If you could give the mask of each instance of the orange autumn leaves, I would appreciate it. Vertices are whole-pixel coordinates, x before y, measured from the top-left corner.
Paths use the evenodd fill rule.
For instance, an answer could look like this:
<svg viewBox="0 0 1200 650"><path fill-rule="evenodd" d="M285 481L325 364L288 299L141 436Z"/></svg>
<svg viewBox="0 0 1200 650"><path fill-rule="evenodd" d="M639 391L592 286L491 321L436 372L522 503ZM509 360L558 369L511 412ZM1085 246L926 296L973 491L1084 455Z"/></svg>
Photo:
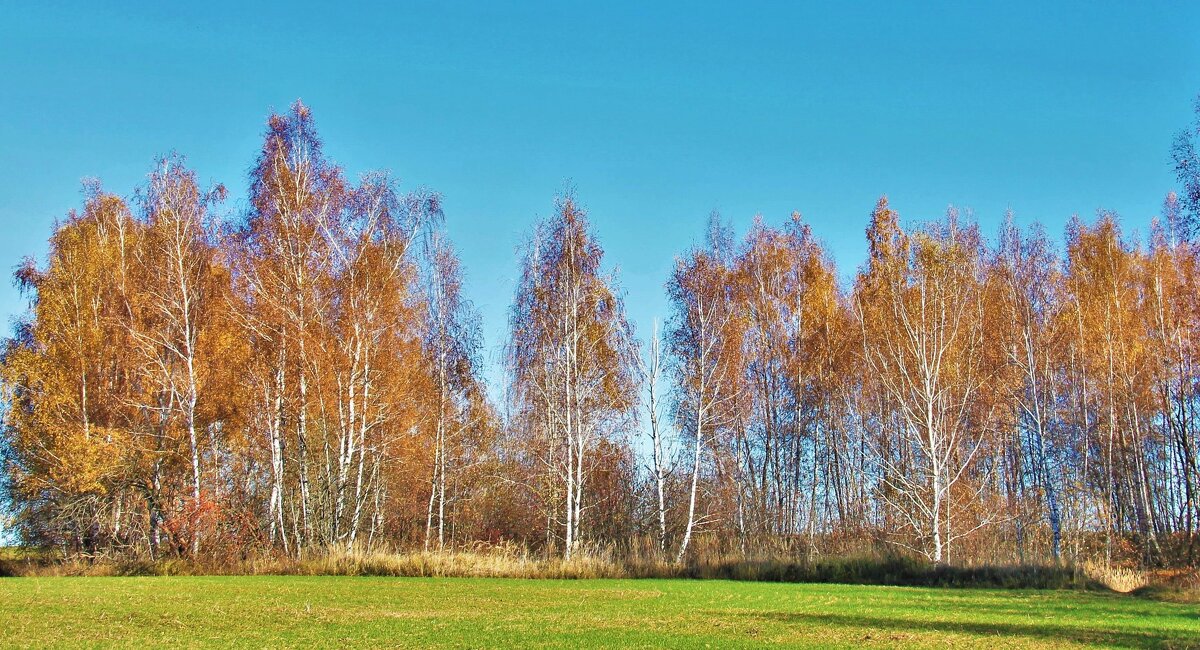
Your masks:
<svg viewBox="0 0 1200 650"><path fill-rule="evenodd" d="M787 538L815 553L859 547L847 540L867 535L938 561L986 557L1058 557L1067 552L1145 561L1188 554L1196 529L1195 335L1200 327L1194 294L1197 249L1156 227L1148 250L1126 241L1112 215L1102 214L1094 226L1072 223L1063 260L1037 227L1023 231L1008 218L993 249L976 226L952 209L940 220L904 230L896 212L881 198L867 229L869 255L848 292L839 289L834 268L798 217L780 231L756 223L739 247L719 224L710 228L709 243L680 259L667 289L674 309L669 335L676 386L676 423L683 437L676 517L681 558L695 529L733 531L749 546Z"/></svg>
<svg viewBox="0 0 1200 650"><path fill-rule="evenodd" d="M539 225L523 254L520 280L510 318L511 336L508 352L510 398L515 415L516 439L528 476L520 481L528 487L546 521L546 544L554 546L560 538L566 558L571 559L583 536L585 517L618 495L595 495L595 479L614 461L628 463L619 434L628 429L636 402L635 360L636 344L613 280L602 271L602 251L573 195L560 197L554 216Z"/></svg>
<svg viewBox="0 0 1200 650"><path fill-rule="evenodd" d="M503 408L491 403L482 379L479 317L463 291L463 265L446 235L439 194L403 191L383 172L351 179L325 155L308 108L299 103L270 118L250 178L246 213L230 215L223 188L205 189L177 155L161 159L129 202L89 183L83 207L58 224L44 266L26 260L15 275L31 306L4 347L6 482L24 540L79 552L198 557L410 545L434 549L510 540L569 558L598 544L653 536L658 554L684 561L703 538L728 550L784 549L791 554L902 551L938 562L1085 559L1161 563L1194 557L1200 524L1199 249L1181 235L1184 209L1172 194L1144 244L1124 233L1115 214L1070 223L1061 249L1037 226L1019 227L1010 214L991 241L974 221L951 208L941 219L911 225L881 198L867 222L868 259L846 280L809 224L796 213L778 228L757 218L740 240L714 215L705 242L679 256L665 285L670 308L659 360L638 361L646 352L626 314L621 286L579 200L568 191L523 244L504 357ZM639 437L646 418L657 426L651 472ZM665 379L649 406L641 401L660 369Z"/></svg>
<svg viewBox="0 0 1200 650"><path fill-rule="evenodd" d="M459 356L441 418L428 417L435 379L426 360L449 342L432 340L416 240L440 229L436 194L400 194L385 175L369 175L353 186L322 156L307 109L298 103L289 114L272 116L262 154L252 176L252 213L241 223L218 223L208 208L223 198L223 189L203 191L178 157L166 158L152 173L133 211L123 200L92 186L83 213L70 215L54 235L46 269L27 262L18 274L33 310L4 353L3 376L12 398L7 420L12 492L30 540L81 549L132 548L154 556L268 544L293 552L315 545L354 544L360 537L395 533L402 525L386 497L428 490L420 476L432 462L423 439L448 419L488 419L469 356ZM468 316L468 304L438 316L444 330L469 336L453 324ZM439 267L455 275L452 249L441 246Z"/></svg>

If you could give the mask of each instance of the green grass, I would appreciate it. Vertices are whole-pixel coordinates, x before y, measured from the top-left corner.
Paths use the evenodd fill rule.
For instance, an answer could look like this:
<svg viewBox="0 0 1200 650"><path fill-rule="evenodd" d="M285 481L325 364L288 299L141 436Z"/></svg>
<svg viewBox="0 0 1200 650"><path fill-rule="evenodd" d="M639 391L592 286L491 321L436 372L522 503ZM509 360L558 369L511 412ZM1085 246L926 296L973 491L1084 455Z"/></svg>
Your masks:
<svg viewBox="0 0 1200 650"><path fill-rule="evenodd" d="M1200 608L1121 595L1078 591L1021 591L673 580L549 580L287 576L206 577L0 578L0 644L19 646L281 646L504 647L553 646L740 647L772 644L847 647L937 646L1016 647L1200 647Z"/></svg>

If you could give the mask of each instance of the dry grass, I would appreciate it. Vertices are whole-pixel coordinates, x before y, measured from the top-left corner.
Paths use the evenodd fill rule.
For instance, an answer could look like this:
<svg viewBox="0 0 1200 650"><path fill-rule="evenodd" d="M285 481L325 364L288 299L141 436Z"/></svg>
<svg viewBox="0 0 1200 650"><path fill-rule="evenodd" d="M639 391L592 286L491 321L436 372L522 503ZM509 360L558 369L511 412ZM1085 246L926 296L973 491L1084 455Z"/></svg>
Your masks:
<svg viewBox="0 0 1200 650"><path fill-rule="evenodd" d="M1087 562L1084 566L1084 571L1087 576L1114 591L1121 593L1129 593L1147 586L1151 583L1151 573L1144 571L1127 567L1111 566L1093 562Z"/></svg>
<svg viewBox="0 0 1200 650"><path fill-rule="evenodd" d="M578 579L630 577L624 567L606 554L583 552L570 561L537 556L518 546L500 546L479 550L428 552L347 552L343 550L332 550L312 557L300 559L273 559L251 562L250 572L262 574L428 577L554 578Z"/></svg>
<svg viewBox="0 0 1200 650"><path fill-rule="evenodd" d="M748 556L702 547L684 563L670 562L654 549L636 547L594 546L580 549L570 561L533 553L520 545L499 545L440 552L326 549L299 557L257 556L219 562L172 559L155 561L114 558L78 558L63 560L44 555L0 562L0 575L31 576L226 575L267 575L526 578L531 579L661 578L719 579L756 582L829 583L917 586L1019 588L1075 588L1096 586L1086 575L1063 566L940 566L905 557L864 555L802 557L778 552Z"/></svg>
<svg viewBox="0 0 1200 650"><path fill-rule="evenodd" d="M6 549L0 556L0 576L269 575L517 578L534 579L657 578L719 579L753 582L828 583L910 586L1063 589L1100 589L1189 602L1200 600L1200 577L1195 570L1149 571L1087 563L1077 569L1067 565L983 566L934 565L913 558L866 553L809 557L792 549L769 549L756 554L742 554L710 544L698 544L684 563L670 561L651 544L632 543L619 546L610 544L582 547L569 562L560 556L536 553L518 544L481 545L438 552L389 549L347 551L338 547L306 552L303 556L257 555L224 560L132 559L117 557L78 557L65 559L46 552Z"/></svg>
<svg viewBox="0 0 1200 650"><path fill-rule="evenodd" d="M1184 603L1200 603L1200 570L1189 569L1140 570L1135 568L1116 566L1107 566L1101 563L1089 562L1084 565L1084 573L1092 580L1108 589L1118 593L1133 594L1152 599Z"/></svg>
<svg viewBox="0 0 1200 650"><path fill-rule="evenodd" d="M379 550L369 551L334 548L307 551L303 556L263 555L235 559L198 561L172 558L156 560L109 557L77 557L64 559L45 554L0 557L0 576L50 576L217 575L307 575L425 577L561 578L567 579L636 577L627 564L616 560L612 552L605 549L584 549L568 562L560 557L547 558L517 545L499 545L462 550L451 550L436 552ZM660 568L640 567L645 576L666 574L670 567L664 562Z"/></svg>
<svg viewBox="0 0 1200 650"><path fill-rule="evenodd" d="M1156 572L1149 577L1149 584L1133 592L1138 595L1155 599L1180 603L1195 604L1200 604L1200 570L1192 569L1188 570L1169 570Z"/></svg>

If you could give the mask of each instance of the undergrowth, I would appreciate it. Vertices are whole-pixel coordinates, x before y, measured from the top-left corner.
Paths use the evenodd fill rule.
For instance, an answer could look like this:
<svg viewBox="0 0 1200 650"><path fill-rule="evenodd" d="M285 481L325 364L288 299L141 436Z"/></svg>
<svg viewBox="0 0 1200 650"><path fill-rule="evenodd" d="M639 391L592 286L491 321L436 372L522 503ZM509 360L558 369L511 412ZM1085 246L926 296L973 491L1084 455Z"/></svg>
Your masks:
<svg viewBox="0 0 1200 650"><path fill-rule="evenodd" d="M809 555L779 551L745 554L701 546L682 563L672 562L654 548L602 545L580 548L570 560L535 552L517 544L500 544L441 551L317 549L298 556L264 554L205 559L169 558L152 559L115 556L66 556L42 549L0 548L0 576L267 575L437 577L491 577L536 579L669 578L802 583L832 583L900 586L1020 589L1077 589L1104 590L1175 602L1200 602L1200 574L1194 569L1147 571L1098 563L1038 565L967 565L935 564L909 556L878 554Z"/></svg>
<svg viewBox="0 0 1200 650"><path fill-rule="evenodd" d="M583 579L596 578L670 578L809 583L835 583L904 586L1058 589L1100 589L1185 600L1200 587L1195 572L1174 572L1167 581L1163 576L1127 569L1109 569L1096 565L963 566L931 563L909 557L860 555L800 557L768 556L757 557L723 553L699 553L678 564L653 553L616 553L610 546L582 549L570 560L536 554L515 544L448 551L348 551L337 548L306 552L303 556L261 555L218 561L175 558L154 560L113 557L59 557L47 552L21 552L10 548L0 555L0 576L137 576L160 575L310 575L425 577L478 577Z"/></svg>

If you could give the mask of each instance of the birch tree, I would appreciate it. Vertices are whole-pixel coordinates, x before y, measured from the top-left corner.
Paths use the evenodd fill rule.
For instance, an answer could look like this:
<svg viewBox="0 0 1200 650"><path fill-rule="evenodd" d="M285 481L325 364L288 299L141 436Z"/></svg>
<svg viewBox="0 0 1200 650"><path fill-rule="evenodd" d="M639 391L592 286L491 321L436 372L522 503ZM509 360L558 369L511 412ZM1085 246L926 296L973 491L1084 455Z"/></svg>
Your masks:
<svg viewBox="0 0 1200 650"><path fill-rule="evenodd" d="M654 485L655 509L657 525L657 546L660 553L666 553L667 521L666 486L671 470L668 459L671 454L665 443L662 427L662 381L663 363L661 340L658 321L655 320L646 358L638 357L638 367L646 397L645 407L649 424L649 439L651 454L649 469Z"/></svg>
<svg viewBox="0 0 1200 650"><path fill-rule="evenodd" d="M920 545L914 547L935 562L945 561L950 543L988 522L970 523L955 531L952 524L957 505L955 487L966 479L985 443L991 413L979 413L977 397L985 378L983 366L983 272L980 240L975 226L962 227L952 209L945 220L910 234L899 229L898 217L884 198L879 201L868 229L870 256L855 285L855 307L862 332L863 358L882 390L898 410L899 422L891 448L901 450L899 454L878 454L888 489L884 496Z"/></svg>
<svg viewBox="0 0 1200 650"><path fill-rule="evenodd" d="M184 167L181 158L175 156L162 159L150 177L143 199L145 231L135 252L143 284L139 289L143 314L142 323L132 323L130 333L142 351L141 361L149 371L148 383L156 386L154 402L143 407L152 410L161 410L160 419L173 429L180 427L185 437L190 468L191 498L188 521L191 553L199 552L202 510L201 443L198 433L198 404L202 394L203 365L217 361L213 357L201 358L200 349L208 321L222 296L221 277L214 268L215 247L212 242L209 205L224 198L225 190L220 185L208 192L199 189L194 173Z"/></svg>
<svg viewBox="0 0 1200 650"><path fill-rule="evenodd" d="M1018 376L1013 397L1016 408L1017 428L1024 433L1021 443L1029 458L1028 469L1034 480L1029 488L1038 490L1043 498L1045 519L1051 530L1051 555L1056 561L1062 553L1063 522L1062 501L1068 469L1066 465L1071 449L1063 437L1059 411L1062 375L1058 370L1062 345L1061 334L1062 275L1059 261L1054 255L1043 231L1038 227L1026 236L1015 224L1010 213L1001 231L995 267L1001 307L994 320L1009 334L998 337L1004 344L1007 360Z"/></svg>
<svg viewBox="0 0 1200 650"><path fill-rule="evenodd" d="M672 356L676 396L675 417L689 447L688 458L689 469L686 516L683 536L676 554L676 562L682 561L696 529L708 520L697 513L697 503L706 450L711 454L719 444L716 439L719 428L729 423L736 399L741 395L739 355L742 321L732 309L729 260L731 239L715 214L711 217L707 248L695 250L686 257L678 259L667 287L673 311L668 338Z"/></svg>
<svg viewBox="0 0 1200 650"><path fill-rule="evenodd" d="M602 441L613 439L626 424L636 403L635 345L613 277L602 272L602 250L592 234L584 212L569 193L558 201L555 215L537 229L521 262L521 278L510 322L512 332L509 350L510 397L532 431L539 431L544 440L541 457L555 492L562 495L562 519L557 521L562 530L565 557L570 560L580 541L590 472L596 461L596 450Z"/></svg>

